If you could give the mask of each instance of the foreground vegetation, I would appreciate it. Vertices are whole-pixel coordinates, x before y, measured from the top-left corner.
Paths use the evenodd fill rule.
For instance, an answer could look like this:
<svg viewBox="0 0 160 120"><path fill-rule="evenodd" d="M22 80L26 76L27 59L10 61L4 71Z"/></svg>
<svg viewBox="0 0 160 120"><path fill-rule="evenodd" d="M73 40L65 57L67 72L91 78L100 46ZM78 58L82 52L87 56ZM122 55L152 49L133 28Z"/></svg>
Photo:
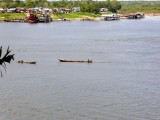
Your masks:
<svg viewBox="0 0 160 120"><path fill-rule="evenodd" d="M8 47L6 52L3 56L2 53L2 45L0 48L0 66L1 67L5 70L6 73L6 63L10 63L13 59L14 61L14 54L10 54L11 51L9 47ZM2 69L0 68L0 70L1 78L3 76Z"/></svg>

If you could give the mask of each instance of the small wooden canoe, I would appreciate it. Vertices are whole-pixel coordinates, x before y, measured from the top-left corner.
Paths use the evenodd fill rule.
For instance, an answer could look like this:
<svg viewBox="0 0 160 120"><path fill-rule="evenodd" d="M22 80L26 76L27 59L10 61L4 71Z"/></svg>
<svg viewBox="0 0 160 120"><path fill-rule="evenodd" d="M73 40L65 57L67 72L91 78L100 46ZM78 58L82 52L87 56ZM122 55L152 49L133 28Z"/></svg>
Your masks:
<svg viewBox="0 0 160 120"><path fill-rule="evenodd" d="M24 64L22 63L31 64L36 64L36 61L25 61L22 60L17 62L18 63Z"/></svg>
<svg viewBox="0 0 160 120"><path fill-rule="evenodd" d="M87 60L70 60L58 59L60 62L74 62L87 63L92 63L93 61L89 59Z"/></svg>

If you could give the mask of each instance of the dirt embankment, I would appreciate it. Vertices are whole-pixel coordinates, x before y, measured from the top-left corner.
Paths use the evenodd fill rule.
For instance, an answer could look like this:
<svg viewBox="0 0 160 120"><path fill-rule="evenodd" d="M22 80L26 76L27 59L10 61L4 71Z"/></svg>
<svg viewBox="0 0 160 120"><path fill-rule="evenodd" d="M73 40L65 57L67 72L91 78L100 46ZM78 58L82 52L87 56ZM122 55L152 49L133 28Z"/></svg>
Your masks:
<svg viewBox="0 0 160 120"><path fill-rule="evenodd" d="M145 13L145 16L160 16L160 13Z"/></svg>

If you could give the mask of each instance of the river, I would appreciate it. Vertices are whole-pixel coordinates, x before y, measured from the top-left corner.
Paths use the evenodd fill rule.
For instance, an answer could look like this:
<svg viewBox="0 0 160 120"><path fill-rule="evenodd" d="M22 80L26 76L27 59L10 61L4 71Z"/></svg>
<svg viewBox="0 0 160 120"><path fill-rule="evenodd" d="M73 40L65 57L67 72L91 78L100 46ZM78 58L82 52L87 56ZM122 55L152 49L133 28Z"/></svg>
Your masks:
<svg viewBox="0 0 160 120"><path fill-rule="evenodd" d="M7 73L3 72L4 76L0 78L0 120L160 120L159 110L160 112L160 17L147 17L140 20L99 21L81 22L54 22L47 24L8 23L0 23L0 44L5 50L9 45L15 56L15 60L11 64L7 64ZM92 59L94 63L60 63L57 59L64 59L83 60ZM18 64L17 61L22 60L37 61L37 65L25 64Z"/></svg>

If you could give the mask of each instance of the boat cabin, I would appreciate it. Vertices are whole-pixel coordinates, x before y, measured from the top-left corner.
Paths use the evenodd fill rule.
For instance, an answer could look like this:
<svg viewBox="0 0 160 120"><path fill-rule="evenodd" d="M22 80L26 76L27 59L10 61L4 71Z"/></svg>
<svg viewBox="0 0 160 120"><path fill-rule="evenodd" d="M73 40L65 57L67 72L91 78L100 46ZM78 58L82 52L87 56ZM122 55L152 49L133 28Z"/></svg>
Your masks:
<svg viewBox="0 0 160 120"><path fill-rule="evenodd" d="M42 14L39 18L39 22L42 22L47 23L52 21L52 20L49 14Z"/></svg>

